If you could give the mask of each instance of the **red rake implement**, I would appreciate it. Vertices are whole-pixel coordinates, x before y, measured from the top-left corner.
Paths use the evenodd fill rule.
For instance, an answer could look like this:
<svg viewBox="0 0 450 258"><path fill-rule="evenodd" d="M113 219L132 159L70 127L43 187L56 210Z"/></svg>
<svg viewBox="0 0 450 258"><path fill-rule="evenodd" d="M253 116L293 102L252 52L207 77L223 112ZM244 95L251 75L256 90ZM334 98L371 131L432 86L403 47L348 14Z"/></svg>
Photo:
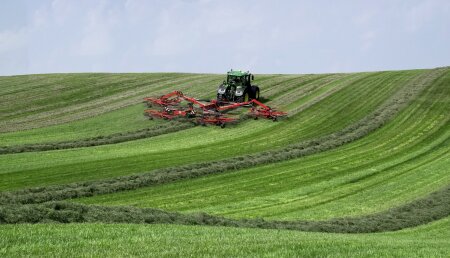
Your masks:
<svg viewBox="0 0 450 258"><path fill-rule="evenodd" d="M178 118L184 118L202 125L207 125L207 124L220 126L223 128L227 124L239 121L224 112L246 106L250 106L252 107L249 112L249 116L256 118L254 119L263 118L270 119L274 121L278 121L278 118L286 116L286 112L277 111L255 99L249 101L236 103L232 102L220 103L215 100L207 102L203 102L191 97L185 96L181 91L175 91L157 98L148 97L144 99L148 106L159 106L161 110L148 109L143 112L151 119L156 118L170 120ZM187 102L187 106L182 106L181 103L183 100Z"/></svg>

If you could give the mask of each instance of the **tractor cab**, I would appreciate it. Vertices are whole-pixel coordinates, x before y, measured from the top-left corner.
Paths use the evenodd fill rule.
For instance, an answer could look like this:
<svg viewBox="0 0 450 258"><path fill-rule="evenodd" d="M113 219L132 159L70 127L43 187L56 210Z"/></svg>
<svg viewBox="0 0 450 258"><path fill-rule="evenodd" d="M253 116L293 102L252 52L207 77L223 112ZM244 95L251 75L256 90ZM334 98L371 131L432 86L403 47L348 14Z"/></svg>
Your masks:
<svg viewBox="0 0 450 258"><path fill-rule="evenodd" d="M251 86L251 80L255 79L254 78L254 75L250 74L249 72L235 71L232 70L227 73L227 83L229 84L233 84L237 86Z"/></svg>
<svg viewBox="0 0 450 258"><path fill-rule="evenodd" d="M252 86L251 81L254 80L254 75L248 72L243 72L239 70L230 70L227 74L227 78L219 87L217 93L217 100L220 101L246 102L252 99L259 99L259 87L255 85Z"/></svg>

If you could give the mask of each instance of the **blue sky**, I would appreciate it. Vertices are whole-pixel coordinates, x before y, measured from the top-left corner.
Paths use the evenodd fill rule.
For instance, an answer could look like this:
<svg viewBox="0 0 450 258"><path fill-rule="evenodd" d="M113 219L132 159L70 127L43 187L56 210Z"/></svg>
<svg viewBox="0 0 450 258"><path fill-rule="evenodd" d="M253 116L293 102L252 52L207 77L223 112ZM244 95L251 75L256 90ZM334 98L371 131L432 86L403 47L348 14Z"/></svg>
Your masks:
<svg viewBox="0 0 450 258"><path fill-rule="evenodd" d="M256 73L317 73L430 68L450 65L450 0L410 0L308 1L273 1L153 0L41 0L1 0L0 5L0 75L72 72L178 72L223 73L232 68L252 71Z"/></svg>

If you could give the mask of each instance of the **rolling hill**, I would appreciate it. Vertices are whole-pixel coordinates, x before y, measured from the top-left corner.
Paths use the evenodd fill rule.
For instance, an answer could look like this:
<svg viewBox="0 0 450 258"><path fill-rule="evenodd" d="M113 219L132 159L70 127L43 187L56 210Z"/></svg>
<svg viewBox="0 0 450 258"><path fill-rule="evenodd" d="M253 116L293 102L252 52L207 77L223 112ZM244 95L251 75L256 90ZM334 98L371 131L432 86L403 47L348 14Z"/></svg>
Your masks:
<svg viewBox="0 0 450 258"><path fill-rule="evenodd" d="M8 256L53 254L60 257L69 254L86 254L95 256L154 255L290 256L297 254L321 256L331 253L341 256L373 255L380 256L445 256L450 253L448 232L450 205L450 68L334 74L282 75L260 75L255 78L266 104L288 112L288 117L276 123L266 120L243 120L237 125L222 129L214 126L202 127L175 121L148 120L143 115L142 98L178 90L199 98L214 98L216 86L224 79L222 75L198 74L50 74L0 77L0 225L4 236L0 241L0 254Z"/></svg>

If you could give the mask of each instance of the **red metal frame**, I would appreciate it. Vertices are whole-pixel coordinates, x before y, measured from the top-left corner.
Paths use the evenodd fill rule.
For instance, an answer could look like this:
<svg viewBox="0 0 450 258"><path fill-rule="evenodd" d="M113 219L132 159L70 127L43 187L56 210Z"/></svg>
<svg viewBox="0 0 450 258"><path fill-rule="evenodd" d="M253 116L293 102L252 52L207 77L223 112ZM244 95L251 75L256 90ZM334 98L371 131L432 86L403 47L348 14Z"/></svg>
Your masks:
<svg viewBox="0 0 450 258"><path fill-rule="evenodd" d="M144 99L150 106L154 104L163 108L160 110L156 110L148 109L144 111L150 118L175 119L173 118L197 118L197 122L203 125L210 124L218 125L223 127L227 124L238 120L228 116L221 112L234 109L244 106L252 106L248 114L256 119L259 117L271 119L276 122L279 117L287 116L287 112L276 111L266 105L255 99L246 102L236 103L227 103L227 105L221 105L215 100L205 103L191 97L185 96L181 91L175 91L157 98L153 98L149 97ZM180 107L179 103L184 100L190 103L187 108ZM194 107L194 106L195 106L202 111L199 115Z"/></svg>
<svg viewBox="0 0 450 258"><path fill-rule="evenodd" d="M160 106L178 105L182 100L181 96L183 95L182 92L178 91L174 91L158 98L149 97L143 99L145 103L146 101L149 107L153 104Z"/></svg>

